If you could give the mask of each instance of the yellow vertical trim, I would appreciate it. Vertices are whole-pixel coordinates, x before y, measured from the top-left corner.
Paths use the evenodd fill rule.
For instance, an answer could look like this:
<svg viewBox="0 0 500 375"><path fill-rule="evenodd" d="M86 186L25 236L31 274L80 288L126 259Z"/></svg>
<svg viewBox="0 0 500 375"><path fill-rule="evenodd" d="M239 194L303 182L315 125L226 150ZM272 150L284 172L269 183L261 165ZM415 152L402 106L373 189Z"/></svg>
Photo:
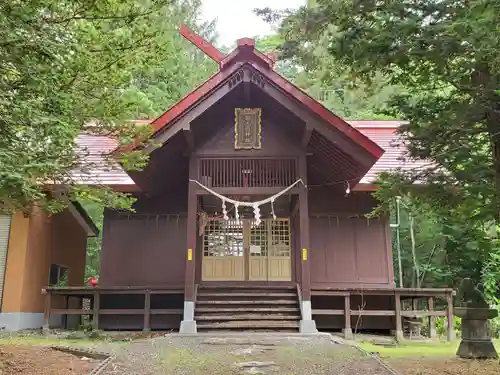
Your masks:
<svg viewBox="0 0 500 375"><path fill-rule="evenodd" d="M22 213L15 213L12 217L7 256L2 304L2 312L22 312L23 292L26 276L25 268L27 257L28 243L28 239L30 219L25 217Z"/></svg>

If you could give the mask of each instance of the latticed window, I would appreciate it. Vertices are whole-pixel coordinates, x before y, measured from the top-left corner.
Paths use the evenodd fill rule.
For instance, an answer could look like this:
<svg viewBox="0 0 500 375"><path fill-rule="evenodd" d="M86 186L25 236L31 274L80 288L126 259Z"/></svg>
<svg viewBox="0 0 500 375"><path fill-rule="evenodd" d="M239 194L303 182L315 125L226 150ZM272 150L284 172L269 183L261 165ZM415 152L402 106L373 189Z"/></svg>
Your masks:
<svg viewBox="0 0 500 375"><path fill-rule="evenodd" d="M268 256L268 241L269 237L268 228L268 221L263 219L258 226L254 223L251 224L250 235L250 256Z"/></svg>
<svg viewBox="0 0 500 375"><path fill-rule="evenodd" d="M245 245L249 247L249 256L261 256L265 257L270 256L290 256L291 247L289 222L288 219L263 219L258 226L254 220L243 220L231 219L227 220L217 219L212 219L207 222L204 232L203 245L204 256L222 257L227 256L243 256Z"/></svg>
<svg viewBox="0 0 500 375"><path fill-rule="evenodd" d="M290 256L290 251L291 247L290 240L290 229L288 220L273 220L269 222L271 229L271 237L270 256Z"/></svg>
<svg viewBox="0 0 500 375"><path fill-rule="evenodd" d="M243 256L244 252L243 237L243 221L235 219L231 219L229 220L209 220L205 228L204 241L203 246L204 256Z"/></svg>

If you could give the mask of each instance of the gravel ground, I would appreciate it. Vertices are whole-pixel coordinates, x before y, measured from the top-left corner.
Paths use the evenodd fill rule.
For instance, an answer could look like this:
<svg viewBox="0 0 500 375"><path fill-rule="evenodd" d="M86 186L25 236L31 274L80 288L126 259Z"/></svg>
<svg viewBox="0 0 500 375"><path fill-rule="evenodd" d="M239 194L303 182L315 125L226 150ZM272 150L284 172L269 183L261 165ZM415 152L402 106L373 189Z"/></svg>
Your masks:
<svg viewBox="0 0 500 375"><path fill-rule="evenodd" d="M306 337L270 334L266 336L245 335L233 336L198 336L184 337L170 334L165 337L133 342L119 347L108 347L104 345L96 348L97 350L112 351L117 355L116 360L106 368L102 375L134 374L141 375L167 374L172 375L238 375L242 374L287 375L326 375L336 374L362 375L366 374L377 375L389 375L389 373L372 358L363 355L353 347L333 343L328 335Z"/></svg>

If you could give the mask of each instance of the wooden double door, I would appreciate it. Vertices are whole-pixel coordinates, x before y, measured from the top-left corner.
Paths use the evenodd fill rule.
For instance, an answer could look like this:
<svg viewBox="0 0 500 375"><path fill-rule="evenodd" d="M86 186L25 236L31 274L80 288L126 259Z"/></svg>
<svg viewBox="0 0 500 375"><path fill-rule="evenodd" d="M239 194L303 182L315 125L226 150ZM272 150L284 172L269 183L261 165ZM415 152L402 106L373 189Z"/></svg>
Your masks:
<svg viewBox="0 0 500 375"><path fill-rule="evenodd" d="M204 224L203 238L202 281L291 281L291 236L289 219L264 219L257 225L253 219L210 219Z"/></svg>

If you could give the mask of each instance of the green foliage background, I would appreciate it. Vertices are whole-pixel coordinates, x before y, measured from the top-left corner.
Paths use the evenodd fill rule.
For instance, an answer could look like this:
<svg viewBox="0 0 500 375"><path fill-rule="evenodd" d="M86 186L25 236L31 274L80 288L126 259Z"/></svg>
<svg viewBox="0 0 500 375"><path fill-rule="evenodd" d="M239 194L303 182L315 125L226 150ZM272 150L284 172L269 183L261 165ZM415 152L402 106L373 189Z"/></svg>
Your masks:
<svg viewBox="0 0 500 375"><path fill-rule="evenodd" d="M409 156L428 159L430 167L404 173L400 171L379 175L377 196L381 205L374 214L389 214L394 223L395 196L402 197L400 231L404 286L456 287L462 278L471 277L484 289L490 301L498 305L500 294L500 245L497 237L500 209L500 1L398 1L386 2L351 0L317 0L297 10L273 11L265 8L256 12L276 26L276 34L257 38L257 47L265 52L279 52L277 71L320 100L336 114L347 119L406 119L410 125L401 129L401 137L409 144ZM208 40L216 41L215 22L199 24L200 0L105 0L101 1L5 0L0 6L0 210L27 210L35 202L48 211L59 211L66 203L50 192L39 181L65 182L68 197L82 202L101 230L104 206L129 209L134 199L102 187L90 188L68 182L72 170L90 168L79 160L74 137L83 132L116 136L123 145L129 143L137 133L148 134L148 127L136 127L128 120L151 118L160 114L215 71L216 65L177 33L179 24L187 23ZM98 275L100 238L89 240L86 277ZM144 167L148 157L139 153L123 154L121 161L132 169ZM425 187L414 188L414 181L426 181Z"/></svg>

